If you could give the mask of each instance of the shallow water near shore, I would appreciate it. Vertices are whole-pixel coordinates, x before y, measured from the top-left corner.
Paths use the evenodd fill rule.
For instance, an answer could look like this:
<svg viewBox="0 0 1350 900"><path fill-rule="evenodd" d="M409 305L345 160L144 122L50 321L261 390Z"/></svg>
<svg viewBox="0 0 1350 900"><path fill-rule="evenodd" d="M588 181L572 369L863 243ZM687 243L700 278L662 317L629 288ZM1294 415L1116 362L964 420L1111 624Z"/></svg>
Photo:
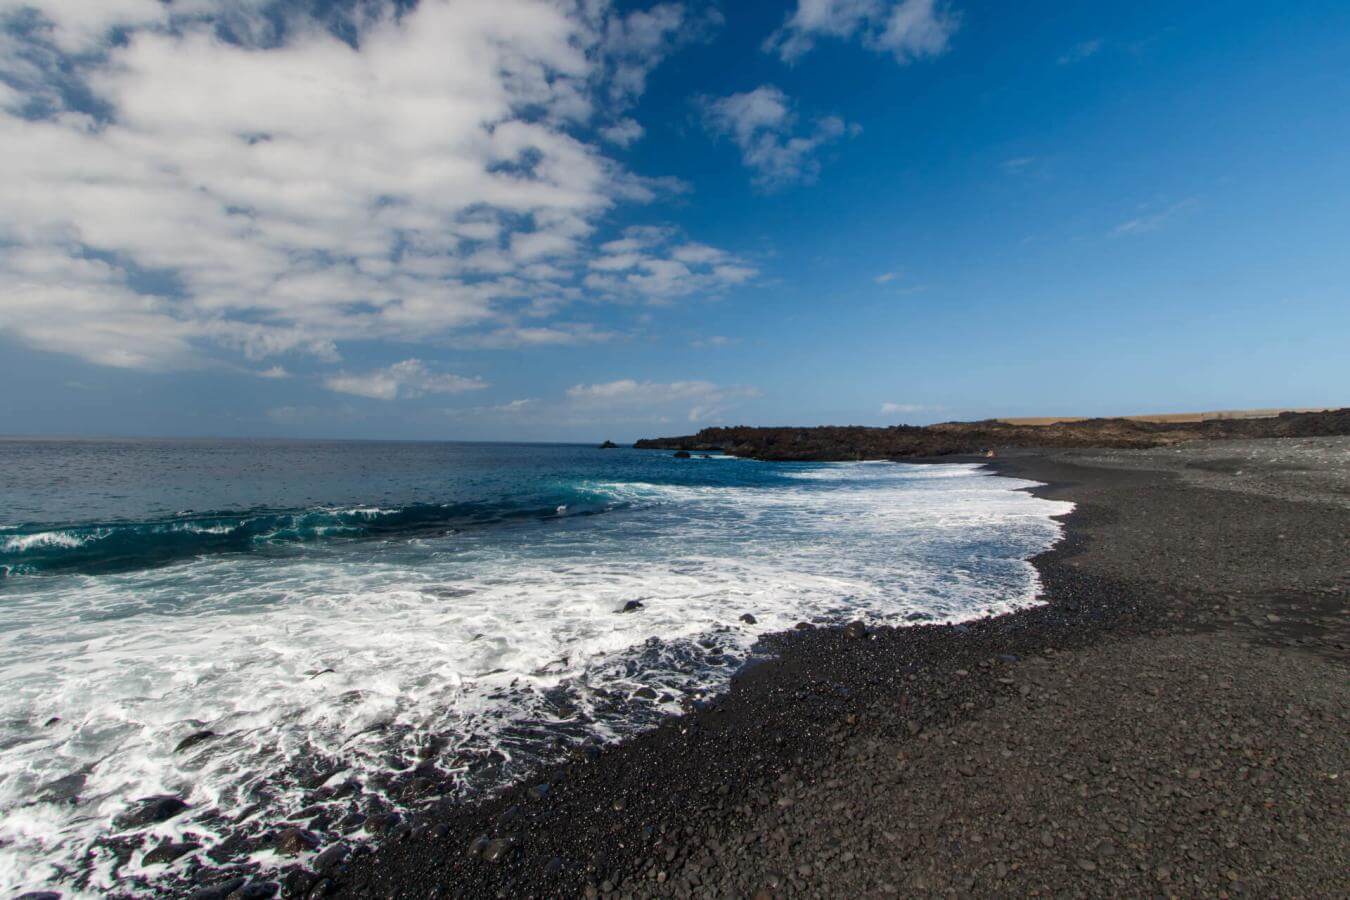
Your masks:
<svg viewBox="0 0 1350 900"><path fill-rule="evenodd" d="M457 798L498 787L585 738L621 738L724 686L760 636L806 621L957 621L1034 604L1038 583L1028 558L1054 543L1066 505L1018 491L1026 482L984 474L976 466L869 463L779 465L712 456L680 460L663 453L557 445L331 442L5 442L0 447L0 745L0 892L50 885L89 892L146 887L167 868L140 862L144 851L167 839L200 845L172 864L181 869L208 851L274 862L246 839L286 819L303 822L326 839L357 826L362 816L431 802L413 783L418 772L451 777ZM139 798L181 796L191 807L168 821L130 828L114 824ZM212 733L179 751L184 738Z"/></svg>

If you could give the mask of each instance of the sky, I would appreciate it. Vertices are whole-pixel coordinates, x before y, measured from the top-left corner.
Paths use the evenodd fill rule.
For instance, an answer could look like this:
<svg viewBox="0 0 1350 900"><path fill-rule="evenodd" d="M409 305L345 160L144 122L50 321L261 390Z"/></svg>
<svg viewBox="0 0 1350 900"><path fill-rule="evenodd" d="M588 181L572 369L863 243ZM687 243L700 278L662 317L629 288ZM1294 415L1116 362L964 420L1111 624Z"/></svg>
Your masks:
<svg viewBox="0 0 1350 900"><path fill-rule="evenodd" d="M1001 3L966 0L813 0L629 3L600 0L0 0L0 434L623 441L720 425L898 424L1030 415L1096 415L1350 404L1350 5L1340 2Z"/></svg>

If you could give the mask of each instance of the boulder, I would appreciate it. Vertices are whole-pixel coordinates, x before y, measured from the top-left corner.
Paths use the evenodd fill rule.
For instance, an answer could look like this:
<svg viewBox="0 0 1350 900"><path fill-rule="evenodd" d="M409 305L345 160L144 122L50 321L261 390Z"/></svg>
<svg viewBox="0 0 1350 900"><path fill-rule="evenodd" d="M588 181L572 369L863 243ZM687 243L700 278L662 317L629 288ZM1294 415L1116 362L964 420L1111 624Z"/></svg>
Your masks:
<svg viewBox="0 0 1350 900"><path fill-rule="evenodd" d="M142 865L169 864L186 854L200 847L200 844L193 842L176 842L165 840L142 856Z"/></svg>
<svg viewBox="0 0 1350 900"><path fill-rule="evenodd" d="M121 829L137 828L165 821L178 815L189 808L188 804L178 797L165 795L146 798L138 801L137 805L125 812L114 820L114 824Z"/></svg>
<svg viewBox="0 0 1350 900"><path fill-rule="evenodd" d="M843 630L843 636L848 639L861 639L867 637L868 633L866 625L860 621L854 621L845 626Z"/></svg>
<svg viewBox="0 0 1350 900"><path fill-rule="evenodd" d="M364 830L370 834L381 834L393 831L402 822L402 818L397 812L391 812L372 815L364 821Z"/></svg>
<svg viewBox="0 0 1350 900"><path fill-rule="evenodd" d="M289 856L297 855L315 850L320 844L319 838L310 832L297 828L287 828L277 834L273 841L273 847L278 854Z"/></svg>
<svg viewBox="0 0 1350 900"><path fill-rule="evenodd" d="M247 884L247 878L237 877L220 883L200 888L188 895L191 900L222 900L238 890L244 888Z"/></svg>
<svg viewBox="0 0 1350 900"><path fill-rule="evenodd" d="M739 618L740 621L752 625L757 623L757 619L751 613L744 613Z"/></svg>
<svg viewBox="0 0 1350 900"><path fill-rule="evenodd" d="M673 454L674 458L683 459L690 459L691 455L688 451L682 450L678 450Z"/></svg>
<svg viewBox="0 0 1350 900"><path fill-rule="evenodd" d="M625 603L620 612L627 613L637 611L644 608L643 602L639 600L630 600Z"/></svg>
<svg viewBox="0 0 1350 900"><path fill-rule="evenodd" d="M333 869L342 864L349 854L349 847L344 843L339 842L332 845L317 855L312 862L315 870L322 873Z"/></svg>
<svg viewBox="0 0 1350 900"><path fill-rule="evenodd" d="M606 440L600 445L600 449L614 449L619 446L610 440Z"/></svg>

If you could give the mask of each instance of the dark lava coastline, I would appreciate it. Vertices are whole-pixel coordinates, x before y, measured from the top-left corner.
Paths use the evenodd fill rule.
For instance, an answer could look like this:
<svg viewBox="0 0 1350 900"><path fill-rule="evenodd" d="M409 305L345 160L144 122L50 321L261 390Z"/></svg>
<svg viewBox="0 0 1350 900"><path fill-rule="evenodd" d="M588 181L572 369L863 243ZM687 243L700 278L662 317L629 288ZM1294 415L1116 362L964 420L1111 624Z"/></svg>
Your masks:
<svg viewBox="0 0 1350 900"><path fill-rule="evenodd" d="M639 449L664 449L682 451L718 451L738 456L773 461L838 461L974 454L995 448L1085 448L1146 449L1189 441L1342 435L1350 434L1350 408L1314 412L1287 412L1274 416L1255 418L1222 418L1191 422L1152 422L1120 418L1101 418L1042 425L1017 425L996 420L942 423L926 426L713 427L689 436L639 440L635 445Z"/></svg>
<svg viewBox="0 0 1350 900"><path fill-rule="evenodd" d="M738 672L729 691L620 745L593 746L490 799L471 803L435 802L410 819L375 822L378 840L332 844L289 870L249 881L207 867L166 890L203 897L303 896L380 897L723 896L727 897L1054 894L1102 896L1350 896L1344 761L1350 757L1346 694L1350 439L1335 437L1202 443L1148 450L1016 450L982 462L998 473L1043 482L1036 495L1074 501L1061 543L1033 560L1043 582L1045 606L956 626L806 627L762 639L762 656ZM279 827L274 839L303 852L310 838Z"/></svg>

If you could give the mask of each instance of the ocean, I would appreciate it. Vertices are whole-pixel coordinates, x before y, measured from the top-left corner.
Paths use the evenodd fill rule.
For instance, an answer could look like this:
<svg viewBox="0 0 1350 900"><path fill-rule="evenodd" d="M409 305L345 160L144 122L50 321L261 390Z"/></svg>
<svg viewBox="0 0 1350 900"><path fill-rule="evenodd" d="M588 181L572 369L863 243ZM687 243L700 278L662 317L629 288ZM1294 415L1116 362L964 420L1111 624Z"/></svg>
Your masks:
<svg viewBox="0 0 1350 900"><path fill-rule="evenodd" d="M148 892L170 866L142 862L145 851L166 840L198 845L169 865L182 872L209 851L226 858L245 838L286 820L305 822L326 841L356 829L364 815L439 800L392 789L400 775L430 769L453 780L453 800L491 791L586 740L618 740L723 688L763 635L806 622L952 622L1035 604L1038 579L1027 559L1055 543L1068 504L1034 498L1017 482L966 464L772 464L702 453L687 461L662 452L569 445L309 441L9 440L0 440L0 894L46 887L93 895L111 889ZM188 808L166 821L130 825L124 815L145 797L179 797ZM269 852L248 851L254 865L272 865Z"/></svg>

